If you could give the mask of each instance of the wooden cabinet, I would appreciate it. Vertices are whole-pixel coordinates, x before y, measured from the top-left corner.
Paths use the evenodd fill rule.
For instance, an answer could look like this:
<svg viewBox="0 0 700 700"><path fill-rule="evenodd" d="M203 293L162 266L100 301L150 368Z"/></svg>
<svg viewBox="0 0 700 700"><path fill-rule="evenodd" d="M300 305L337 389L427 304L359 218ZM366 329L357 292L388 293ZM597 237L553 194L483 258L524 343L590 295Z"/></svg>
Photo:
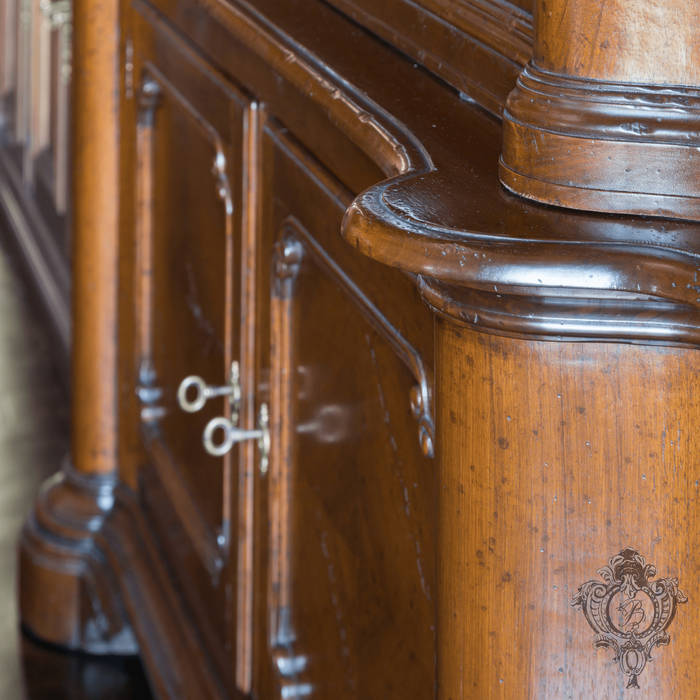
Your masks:
<svg viewBox="0 0 700 700"><path fill-rule="evenodd" d="M406 312L403 298L418 298L409 279L368 262L337 237L342 218L354 195L295 139L281 121L195 54L185 43L148 15L135 17L133 44L134 107L132 129L134 264L133 318L140 428L144 459L137 482L144 511L217 669L229 689L252 687L254 675L265 696L302 697L313 691L331 697L386 696L409 686L429 695L434 685L435 583L433 432L431 345L432 317L419 303ZM236 444L222 456L209 455L202 438L211 420L221 417L255 431L263 405L269 415L269 455L254 441ZM182 381L193 374L225 392L235 362L239 394L213 397L188 413L181 404L196 397L196 386L178 395ZM210 438L218 446L224 432L217 430Z"/></svg>
<svg viewBox="0 0 700 700"><path fill-rule="evenodd" d="M76 192L76 332L73 461L39 496L21 542L23 623L41 637L76 649L140 653L156 694L163 697L340 698L617 698L638 685L646 698L692 698L697 682L692 648L698 623L696 421L700 408L692 389L699 375L698 223L691 217L623 216L547 207L511 193L498 183L508 96L525 90L536 30L531 3L273 0L231 3L133 0L120 5L119 39L107 45L85 25L79 63L98 54L105 67L121 66L113 111L99 102L115 96L100 83L78 82L80 164L108 157L109 169ZM62 613L49 613L42 591L51 585ZM101 146L90 151L88 117ZM90 237L95 220L103 235Z"/></svg>
<svg viewBox="0 0 700 700"><path fill-rule="evenodd" d="M271 420L271 453L268 473L258 482L262 491L256 531L258 543L265 542L253 590L265 594L262 616L255 628L261 637L256 648L263 665L262 697L398 697L408 692L429 697L434 685L434 591L435 543L433 526L435 491L433 460L423 454L418 437L421 420L432 425L430 364L418 348L431 333L432 320L421 306L398 318L404 295L416 296L409 281L372 266L355 275L363 261L336 236L349 199L347 190L288 137L285 129L269 119L264 132L262 165L269 172L262 201L275 203L262 215L257 255L256 363L259 395L269 397ZM412 414L410 396L416 405L424 397L427 410ZM270 679L265 679L267 665L274 667Z"/></svg>
<svg viewBox="0 0 700 700"><path fill-rule="evenodd" d="M213 384L226 384L232 363L239 362L241 311L241 219L244 121L250 106L244 95L222 80L189 49L142 22L133 47L134 70L140 78L136 89L134 174L136 267L134 295L135 355L138 367L144 454L148 464L141 477L140 492L178 582L198 619L206 620L201 630L221 673L231 681L237 599L230 594L235 584L238 549L237 530L237 450L221 459L207 455L198 439L210 418L230 414L229 400L221 395L191 414L178 407L177 393L183 379L194 374Z"/></svg>

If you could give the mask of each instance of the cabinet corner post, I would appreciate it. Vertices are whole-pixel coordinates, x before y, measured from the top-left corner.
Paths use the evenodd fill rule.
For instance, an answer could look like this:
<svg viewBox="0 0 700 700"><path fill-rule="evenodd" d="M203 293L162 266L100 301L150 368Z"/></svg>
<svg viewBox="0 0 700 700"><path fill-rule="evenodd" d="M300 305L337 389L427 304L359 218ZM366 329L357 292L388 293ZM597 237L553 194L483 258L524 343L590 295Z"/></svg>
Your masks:
<svg viewBox="0 0 700 700"><path fill-rule="evenodd" d="M117 388L118 209L119 61L119 4L117 0L74 0L72 127L72 405L71 454L58 473L44 484L20 538L20 614L23 625L39 638L58 645L95 653L135 653L136 645L99 546L100 533L113 508L117 474Z"/></svg>

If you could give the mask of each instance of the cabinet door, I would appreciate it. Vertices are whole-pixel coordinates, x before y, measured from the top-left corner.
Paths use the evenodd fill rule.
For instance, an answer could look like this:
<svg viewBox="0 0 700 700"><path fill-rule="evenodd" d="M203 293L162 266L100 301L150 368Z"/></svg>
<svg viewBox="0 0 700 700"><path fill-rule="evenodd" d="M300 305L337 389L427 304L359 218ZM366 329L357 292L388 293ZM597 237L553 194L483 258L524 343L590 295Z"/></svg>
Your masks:
<svg viewBox="0 0 700 700"><path fill-rule="evenodd" d="M434 462L421 451L431 452L430 384L428 362L362 287L367 279L349 275L345 261L375 277L375 288L384 288L387 297L405 292L406 314L423 313L409 279L385 273L339 240L340 222L350 195L271 125L264 147L269 189L260 238L259 293L266 301L258 309L261 375L270 379L259 386L270 405L271 453L259 518L259 542L268 541L266 557L260 559L259 581L266 581L267 605L258 629L266 631L257 648L270 662L261 675L260 698L430 698L434 691ZM337 259L324 247L327 241L341 257ZM430 338L430 322L422 327Z"/></svg>
<svg viewBox="0 0 700 700"><path fill-rule="evenodd" d="M210 418L232 415L229 396L216 395L195 412L185 412L177 400L178 389L183 378L195 374L211 386L226 386L233 361L238 361L240 315L240 211L242 183L242 143L248 102L176 39L143 21L137 27L134 49L135 98L139 105L136 133L136 201L138 358L142 432L147 464L140 470L142 499L163 547L166 558L209 653L225 680L233 684L236 617L235 575L237 562L236 521L238 454L236 448L223 458L207 455L201 437Z"/></svg>

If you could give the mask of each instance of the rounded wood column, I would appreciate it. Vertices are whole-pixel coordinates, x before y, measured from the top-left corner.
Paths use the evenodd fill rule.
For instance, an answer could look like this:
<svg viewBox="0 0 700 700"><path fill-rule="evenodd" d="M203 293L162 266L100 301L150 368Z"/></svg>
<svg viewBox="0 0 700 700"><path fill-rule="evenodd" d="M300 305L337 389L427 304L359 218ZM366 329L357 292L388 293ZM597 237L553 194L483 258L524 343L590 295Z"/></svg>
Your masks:
<svg viewBox="0 0 700 700"><path fill-rule="evenodd" d="M594 0L536 0L536 34L533 59L523 72L505 107L500 177L503 184L517 194L551 204L597 211L647 214L700 219L700 132L697 126L700 116L700 4L686 0L652 3L642 0L611 0L603 4Z"/></svg>
<svg viewBox="0 0 700 700"><path fill-rule="evenodd" d="M117 477L117 337L119 43L117 0L74 0L72 137L73 303L72 432L71 457L65 461L62 470L44 484L22 532L20 543L20 612L22 623L38 637L55 644L92 653L124 654L137 652L137 645L126 619L114 580L97 551L100 530L112 511Z"/></svg>
<svg viewBox="0 0 700 700"><path fill-rule="evenodd" d="M72 457L75 468L82 473L104 474L116 471L117 445L117 311L118 211L118 123L119 108L118 2L114 0L74 0L73 95L73 276Z"/></svg>
<svg viewBox="0 0 700 700"><path fill-rule="evenodd" d="M628 693L641 699L668 700L696 698L698 684L697 631L700 621L700 549L697 422L700 417L700 398L692 383L699 370L698 350L610 343L532 341L485 335L441 320L438 327L437 442L440 473L438 555L438 699L447 700L590 698L614 700ZM618 662L614 645L633 644L633 628L642 644ZM594 630L597 614L606 625L608 615L619 629Z"/></svg>

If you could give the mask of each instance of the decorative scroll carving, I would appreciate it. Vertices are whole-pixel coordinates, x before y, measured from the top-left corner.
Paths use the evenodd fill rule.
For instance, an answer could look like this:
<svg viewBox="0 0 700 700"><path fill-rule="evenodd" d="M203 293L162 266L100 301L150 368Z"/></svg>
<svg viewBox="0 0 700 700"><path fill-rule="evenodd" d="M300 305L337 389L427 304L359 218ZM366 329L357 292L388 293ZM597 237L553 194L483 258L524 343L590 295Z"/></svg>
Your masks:
<svg viewBox="0 0 700 700"><path fill-rule="evenodd" d="M678 578L650 579L657 573L654 564L647 564L643 556L633 549L625 549L611 559L609 565L597 570L603 581L590 580L581 585L572 601L573 607L580 607L589 624L596 634L593 644L596 648L603 647L613 649L621 670L629 679L626 688L639 688L638 678L651 658L653 647L670 644L670 636L666 631L675 616L677 604L687 602L687 597L678 589Z"/></svg>

